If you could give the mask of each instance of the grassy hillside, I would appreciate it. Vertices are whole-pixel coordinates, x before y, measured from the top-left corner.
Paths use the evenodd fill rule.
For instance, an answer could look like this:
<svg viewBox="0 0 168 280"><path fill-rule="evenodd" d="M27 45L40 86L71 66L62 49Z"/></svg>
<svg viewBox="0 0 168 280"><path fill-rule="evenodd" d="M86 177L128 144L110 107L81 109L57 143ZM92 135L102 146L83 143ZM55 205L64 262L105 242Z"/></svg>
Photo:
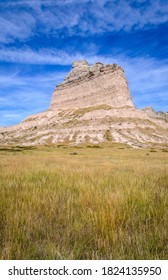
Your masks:
<svg viewBox="0 0 168 280"><path fill-rule="evenodd" d="M94 147L70 148L62 146L55 148L27 149L16 148L6 149L0 148L0 255L0 259L168 259L168 153L164 150L155 149L137 150L121 145L115 145L110 147Z"/></svg>

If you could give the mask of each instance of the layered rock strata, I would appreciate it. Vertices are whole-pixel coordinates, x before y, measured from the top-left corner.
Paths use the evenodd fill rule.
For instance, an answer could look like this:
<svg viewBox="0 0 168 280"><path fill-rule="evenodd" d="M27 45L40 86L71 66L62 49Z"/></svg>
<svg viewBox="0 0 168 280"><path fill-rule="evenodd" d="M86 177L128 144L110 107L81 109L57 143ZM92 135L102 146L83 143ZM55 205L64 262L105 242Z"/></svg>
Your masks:
<svg viewBox="0 0 168 280"><path fill-rule="evenodd" d="M128 106L133 107L133 105L128 88L127 82L125 78L123 69L115 64L109 65L105 65L101 63L96 63L90 67L86 61L82 61L80 62L73 62L72 69L61 84L57 85L56 89L54 90L53 95L51 100L50 109L68 109L81 108L99 105L104 104L109 105L113 107L117 107Z"/></svg>
<svg viewBox="0 0 168 280"><path fill-rule="evenodd" d="M73 145L77 145L85 143L90 143L97 144L103 142L109 143L114 142L124 143L136 147L143 147L154 146L168 148L168 114L160 112L156 113L150 106L142 110L134 108L123 72L122 68L114 64L110 65L104 65L99 62L90 67L86 61L81 62L74 62L71 70L62 83L57 86L53 94L50 107L47 111L27 117L20 124L10 127L4 128L0 128L0 145L26 146L60 144L58 143Z"/></svg>

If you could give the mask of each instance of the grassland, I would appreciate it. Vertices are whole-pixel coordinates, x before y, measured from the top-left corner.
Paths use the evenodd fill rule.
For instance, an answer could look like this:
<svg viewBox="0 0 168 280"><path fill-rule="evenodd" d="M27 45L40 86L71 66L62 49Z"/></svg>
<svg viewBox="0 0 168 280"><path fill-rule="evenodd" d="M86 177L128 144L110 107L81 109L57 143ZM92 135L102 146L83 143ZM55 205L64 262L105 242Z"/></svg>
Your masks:
<svg viewBox="0 0 168 280"><path fill-rule="evenodd" d="M0 259L6 259L168 259L168 154L165 150L153 149L133 149L119 145L99 148L87 147L79 148L69 147L30 149L0 149Z"/></svg>

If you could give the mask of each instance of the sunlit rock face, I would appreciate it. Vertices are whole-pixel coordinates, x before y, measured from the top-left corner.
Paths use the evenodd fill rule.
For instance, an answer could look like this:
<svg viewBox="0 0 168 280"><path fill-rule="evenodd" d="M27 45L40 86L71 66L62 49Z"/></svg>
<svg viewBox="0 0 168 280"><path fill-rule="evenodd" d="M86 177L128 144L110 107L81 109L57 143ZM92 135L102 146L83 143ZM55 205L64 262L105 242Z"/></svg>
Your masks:
<svg viewBox="0 0 168 280"><path fill-rule="evenodd" d="M94 64L90 66L86 61L77 61L72 63L72 69L65 78L61 84L57 85L55 89L51 100L50 109L66 108L82 108L104 104L114 107L133 106L124 72L122 68L114 64L105 65L99 62Z"/></svg>

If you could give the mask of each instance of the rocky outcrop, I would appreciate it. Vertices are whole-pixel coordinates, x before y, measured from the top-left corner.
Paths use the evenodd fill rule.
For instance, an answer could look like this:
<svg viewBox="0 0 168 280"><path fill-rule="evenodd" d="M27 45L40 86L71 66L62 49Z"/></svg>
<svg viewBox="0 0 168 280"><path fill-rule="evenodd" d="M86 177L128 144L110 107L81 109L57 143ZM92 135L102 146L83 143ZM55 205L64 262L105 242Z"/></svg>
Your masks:
<svg viewBox="0 0 168 280"><path fill-rule="evenodd" d="M167 123L168 121L168 113L165 113L161 111L155 112L151 106L148 106L144 108L143 111L145 111L148 115L149 116L153 118L160 119L162 119L166 121Z"/></svg>
<svg viewBox="0 0 168 280"><path fill-rule="evenodd" d="M53 93L50 108L46 111L38 114L32 115L23 120L20 124L6 128L0 128L0 145L20 145L24 146L39 145L46 145L63 143L71 145L77 145L85 143L118 142L124 143L136 147L147 147L149 146L168 147L168 121L166 113L159 112L157 113L149 106L142 110L134 108L122 68L114 64L110 65L106 65L99 63L89 66L86 61L73 62L72 69L61 84L58 84Z"/></svg>
<svg viewBox="0 0 168 280"><path fill-rule="evenodd" d="M123 69L115 64L109 65L105 65L99 62L92 65L90 67L86 61L82 61L78 62L73 62L72 69L61 84L57 85L56 89L54 90L53 95L51 100L50 109L67 109L82 108L99 105L105 104L114 107L119 107L128 106L132 107L133 105L128 88L127 82L125 77Z"/></svg>

